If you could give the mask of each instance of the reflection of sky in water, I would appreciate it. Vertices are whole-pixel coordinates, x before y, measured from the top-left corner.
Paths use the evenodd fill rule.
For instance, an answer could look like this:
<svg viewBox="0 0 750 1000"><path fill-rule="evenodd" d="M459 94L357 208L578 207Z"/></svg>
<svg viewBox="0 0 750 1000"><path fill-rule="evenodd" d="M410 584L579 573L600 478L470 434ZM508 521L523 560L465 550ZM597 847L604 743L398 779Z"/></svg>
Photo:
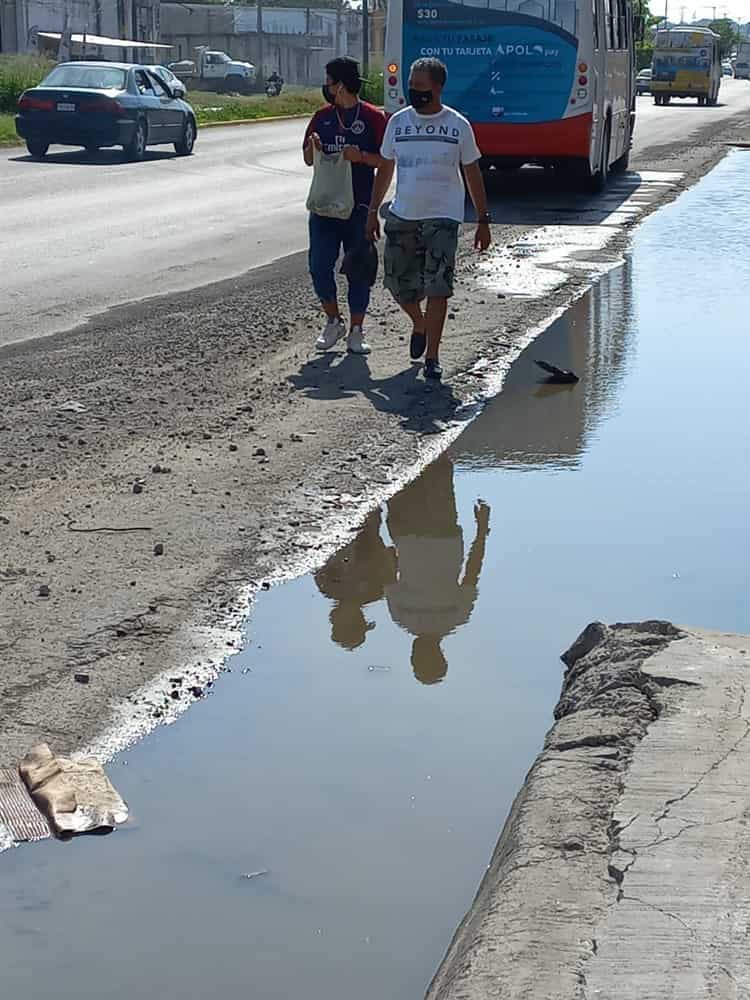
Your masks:
<svg viewBox="0 0 750 1000"><path fill-rule="evenodd" d="M750 223L750 156L736 154L723 163L713 176L643 224L629 265L612 272L516 362L503 392L433 468L389 504L320 572L261 595L249 626L248 644L205 702L113 763L112 776L131 806L135 823L113 837L20 849L1 856L0 942L3 994L16 1000L44 1000L57 995L84 1000L185 1000L241 996L262 1000L411 1000L421 996L481 878L503 820L550 723L563 672L557 657L588 621L654 618L750 633L747 509L750 498L750 454L746 399L750 368L744 320L750 258L740 250ZM576 387L542 385L535 356L580 373ZM269 872L248 881L242 873Z"/></svg>

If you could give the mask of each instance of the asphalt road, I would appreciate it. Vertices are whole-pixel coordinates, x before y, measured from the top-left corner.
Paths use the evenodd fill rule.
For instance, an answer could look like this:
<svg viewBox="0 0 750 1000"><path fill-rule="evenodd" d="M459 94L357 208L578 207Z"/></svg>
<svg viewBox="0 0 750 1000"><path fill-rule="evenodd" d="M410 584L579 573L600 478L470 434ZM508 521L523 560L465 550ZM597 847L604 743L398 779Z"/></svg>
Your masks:
<svg viewBox="0 0 750 1000"><path fill-rule="evenodd" d="M154 151L140 164L119 163L119 151L104 151L91 157L79 151L54 153L41 163L30 160L21 149L7 150L0 159L0 205L3 223L0 232L0 259L4 293L0 302L0 345L55 333L117 304L197 286L221 278L231 277L306 247L306 219L303 205L310 176L299 155L304 122L292 121L202 131L193 158L177 158L169 152ZM750 83L724 79L719 108L698 108L693 101L658 109L648 97L639 99L635 152L688 140L700 129L750 109Z"/></svg>

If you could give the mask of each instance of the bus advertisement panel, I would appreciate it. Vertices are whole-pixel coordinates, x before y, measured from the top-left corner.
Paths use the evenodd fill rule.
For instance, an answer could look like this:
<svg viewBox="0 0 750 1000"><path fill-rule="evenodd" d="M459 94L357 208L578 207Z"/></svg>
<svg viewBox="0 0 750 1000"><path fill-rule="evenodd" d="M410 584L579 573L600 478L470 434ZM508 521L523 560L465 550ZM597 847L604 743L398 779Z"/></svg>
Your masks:
<svg viewBox="0 0 750 1000"><path fill-rule="evenodd" d="M578 40L575 34L575 4L567 4L569 25L564 26L522 13L441 0L432 3L422 0L403 0L403 61L404 68L420 57L433 56L441 59L450 69L445 95L446 103L458 109L475 124L499 122L521 124L557 121L565 115L575 84L578 56Z"/></svg>

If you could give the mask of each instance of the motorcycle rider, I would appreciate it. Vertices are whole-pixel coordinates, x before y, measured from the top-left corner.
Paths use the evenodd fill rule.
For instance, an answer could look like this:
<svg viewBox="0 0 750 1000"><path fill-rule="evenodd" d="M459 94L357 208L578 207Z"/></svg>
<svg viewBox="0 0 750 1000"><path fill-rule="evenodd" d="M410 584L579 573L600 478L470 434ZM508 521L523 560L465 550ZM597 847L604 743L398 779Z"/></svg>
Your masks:
<svg viewBox="0 0 750 1000"><path fill-rule="evenodd" d="M280 95L284 82L283 77L274 70L268 77L266 82L267 86L266 87L267 91L272 88L275 91L276 95Z"/></svg>

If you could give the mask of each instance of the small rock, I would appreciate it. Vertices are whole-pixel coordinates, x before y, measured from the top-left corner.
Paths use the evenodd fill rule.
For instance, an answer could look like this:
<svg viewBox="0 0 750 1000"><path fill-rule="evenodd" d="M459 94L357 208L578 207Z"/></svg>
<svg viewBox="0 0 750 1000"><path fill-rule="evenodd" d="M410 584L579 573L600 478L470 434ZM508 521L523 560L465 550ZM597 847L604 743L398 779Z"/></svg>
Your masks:
<svg viewBox="0 0 750 1000"><path fill-rule="evenodd" d="M297 433L293 433L290 438L291 441L295 443L299 443L303 442L303 436Z"/></svg>
<svg viewBox="0 0 750 1000"><path fill-rule="evenodd" d="M133 494L137 495L143 493L143 484L136 481L133 485L132 490Z"/></svg>
<svg viewBox="0 0 750 1000"><path fill-rule="evenodd" d="M236 452L238 451L238 447L235 443L230 443L229 446L229 451L232 452Z"/></svg>
<svg viewBox="0 0 750 1000"><path fill-rule="evenodd" d="M266 591L270 590L270 583L266 582L263 582L261 586L264 591Z"/></svg>
<svg viewBox="0 0 750 1000"><path fill-rule="evenodd" d="M152 473L158 474L162 472L162 466L158 463L157 463L152 466Z"/></svg>
<svg viewBox="0 0 750 1000"><path fill-rule="evenodd" d="M170 692L170 697L174 700L179 700L180 696L180 691L175 689Z"/></svg>
<svg viewBox="0 0 750 1000"><path fill-rule="evenodd" d="M199 686L195 685L190 688L190 692L196 699L202 697L203 693L203 689Z"/></svg>
<svg viewBox="0 0 750 1000"><path fill-rule="evenodd" d="M38 596L42 598L46 598L50 596L50 588L47 584L43 584L39 587Z"/></svg>
<svg viewBox="0 0 750 1000"><path fill-rule="evenodd" d="M74 681L80 684L84 684L85 685L89 684L90 679L90 675L85 673L74 673Z"/></svg>
<svg viewBox="0 0 750 1000"><path fill-rule="evenodd" d="M162 556L164 553L164 545L161 543L157 543L154 547L153 552L154 556Z"/></svg>
<svg viewBox="0 0 750 1000"><path fill-rule="evenodd" d="M253 452L253 457L265 457L266 453L265 449L261 447L257 447Z"/></svg>
<svg viewBox="0 0 750 1000"><path fill-rule="evenodd" d="M212 435L208 432L204 432L203 435L203 439L206 440L210 440L212 439Z"/></svg>

